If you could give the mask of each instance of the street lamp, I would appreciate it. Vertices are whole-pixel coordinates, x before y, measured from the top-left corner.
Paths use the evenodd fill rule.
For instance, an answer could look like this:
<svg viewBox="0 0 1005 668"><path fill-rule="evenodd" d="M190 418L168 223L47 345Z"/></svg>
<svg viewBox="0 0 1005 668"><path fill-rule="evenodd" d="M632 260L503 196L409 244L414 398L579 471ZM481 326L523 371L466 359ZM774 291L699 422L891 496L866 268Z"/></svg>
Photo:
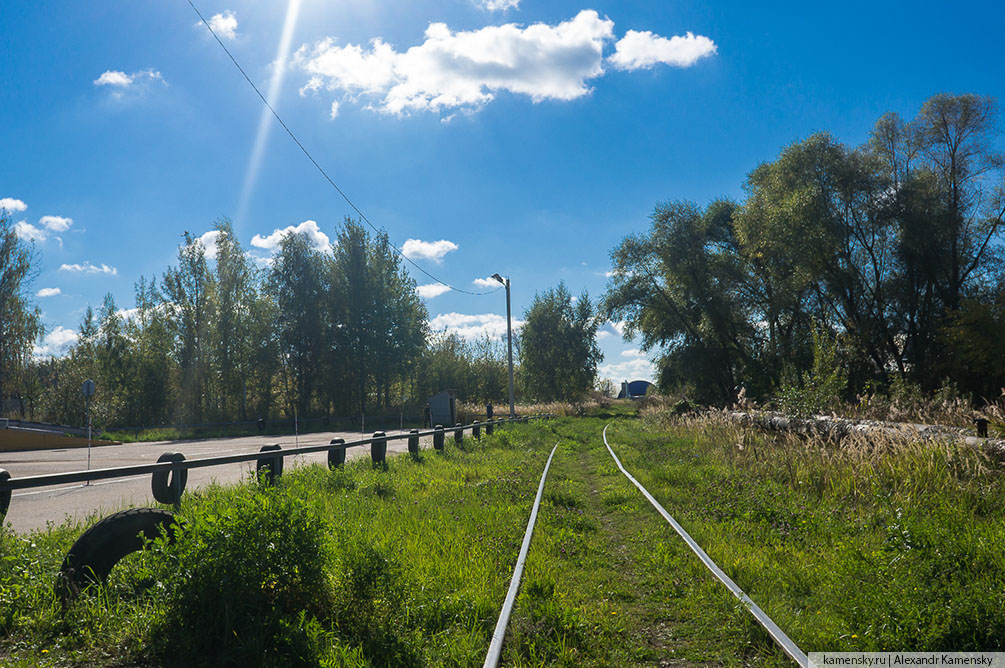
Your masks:
<svg viewBox="0 0 1005 668"><path fill-rule="evenodd" d="M510 279L501 277L497 272L490 277L500 283L506 288L507 325L508 353L509 389L509 414L510 418L515 418L514 393L513 358L511 319Z"/></svg>

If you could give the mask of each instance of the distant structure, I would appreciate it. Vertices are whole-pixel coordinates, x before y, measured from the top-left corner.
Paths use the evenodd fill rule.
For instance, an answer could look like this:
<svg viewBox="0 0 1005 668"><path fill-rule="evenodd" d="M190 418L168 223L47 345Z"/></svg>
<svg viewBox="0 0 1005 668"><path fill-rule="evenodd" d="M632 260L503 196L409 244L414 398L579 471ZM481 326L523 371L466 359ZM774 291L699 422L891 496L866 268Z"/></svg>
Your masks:
<svg viewBox="0 0 1005 668"><path fill-rule="evenodd" d="M429 426L432 427L438 424L445 426L452 426L456 424L457 411L456 410L456 396L454 390L446 390L430 397L428 401L429 417Z"/></svg>
<svg viewBox="0 0 1005 668"><path fill-rule="evenodd" d="M642 380L638 380L630 382L623 381L620 393L617 398L619 399L630 398L634 398L646 396L649 391L654 385L648 381Z"/></svg>

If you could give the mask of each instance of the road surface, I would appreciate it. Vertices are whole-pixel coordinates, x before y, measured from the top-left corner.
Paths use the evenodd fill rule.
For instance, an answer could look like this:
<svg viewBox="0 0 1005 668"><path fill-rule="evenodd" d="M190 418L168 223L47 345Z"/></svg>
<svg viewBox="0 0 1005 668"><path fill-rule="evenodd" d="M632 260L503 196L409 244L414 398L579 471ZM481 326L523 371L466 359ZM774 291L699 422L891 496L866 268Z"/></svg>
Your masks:
<svg viewBox="0 0 1005 668"><path fill-rule="evenodd" d="M14 491L5 523L16 532L26 532L44 527L49 523L59 524L68 518L79 522L96 513L103 516L127 507L156 505L151 492L151 474L132 477L53 487ZM264 436L138 443L91 448L91 469L153 463L166 451L182 452L188 460L235 454L256 452L266 443L278 443L285 449L296 447L297 438L290 436ZM14 478L46 474L86 470L87 466L87 447L0 453L0 468L6 469ZM231 483L244 479L255 467L255 461L194 469L189 471L186 493L214 482ZM326 444L334 437L351 441L367 437L357 432L310 433L299 437L299 446ZM285 469L311 463L326 463L326 452L285 458ZM387 454L407 452L407 439L387 442ZM347 459L370 456L369 445L347 449ZM421 447L431 447L431 437L422 439ZM388 437L402 432L388 430Z"/></svg>

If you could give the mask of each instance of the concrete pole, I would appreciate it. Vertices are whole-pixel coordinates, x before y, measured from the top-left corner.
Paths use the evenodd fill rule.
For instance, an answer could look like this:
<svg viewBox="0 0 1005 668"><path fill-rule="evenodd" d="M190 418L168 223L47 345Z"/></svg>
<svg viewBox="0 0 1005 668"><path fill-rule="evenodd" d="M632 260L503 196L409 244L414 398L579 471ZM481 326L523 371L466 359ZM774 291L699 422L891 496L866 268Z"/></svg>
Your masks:
<svg viewBox="0 0 1005 668"><path fill-rule="evenodd" d="M515 418L514 391L513 356L511 316L510 280L507 276L505 283L506 291L507 321L508 352L509 388L509 414L510 418Z"/></svg>

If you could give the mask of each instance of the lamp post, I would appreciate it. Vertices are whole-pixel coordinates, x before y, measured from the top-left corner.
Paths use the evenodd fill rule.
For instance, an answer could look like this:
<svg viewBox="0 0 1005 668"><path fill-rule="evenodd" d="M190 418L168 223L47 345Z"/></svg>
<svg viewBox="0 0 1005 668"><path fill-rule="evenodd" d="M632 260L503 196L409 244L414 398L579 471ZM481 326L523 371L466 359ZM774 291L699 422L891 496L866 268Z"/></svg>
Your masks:
<svg viewBox="0 0 1005 668"><path fill-rule="evenodd" d="M503 279L497 272L490 277L501 283L506 288L507 324L508 354L509 388L509 418L515 418L514 393L513 356L511 319L510 278Z"/></svg>

